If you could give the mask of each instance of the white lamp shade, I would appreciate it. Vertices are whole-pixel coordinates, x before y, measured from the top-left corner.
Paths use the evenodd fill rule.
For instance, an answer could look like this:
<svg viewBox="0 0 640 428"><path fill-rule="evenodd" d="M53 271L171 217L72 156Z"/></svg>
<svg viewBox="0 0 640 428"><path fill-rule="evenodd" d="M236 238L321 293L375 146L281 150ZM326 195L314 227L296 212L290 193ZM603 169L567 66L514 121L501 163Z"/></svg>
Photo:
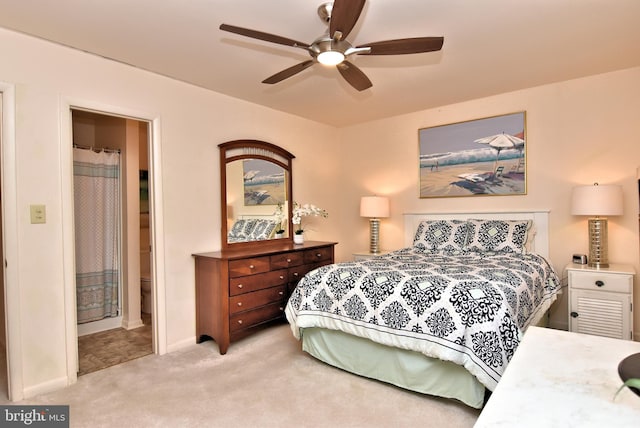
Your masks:
<svg viewBox="0 0 640 428"><path fill-rule="evenodd" d="M572 192L571 211L571 215L604 216L615 216L623 214L623 195L621 186L615 185L600 185L596 184L589 186L583 186L575 187Z"/></svg>
<svg viewBox="0 0 640 428"><path fill-rule="evenodd" d="M389 202L388 198L380 196L367 196L361 198L360 207L360 216L364 217L377 218L382 218L389 217Z"/></svg>

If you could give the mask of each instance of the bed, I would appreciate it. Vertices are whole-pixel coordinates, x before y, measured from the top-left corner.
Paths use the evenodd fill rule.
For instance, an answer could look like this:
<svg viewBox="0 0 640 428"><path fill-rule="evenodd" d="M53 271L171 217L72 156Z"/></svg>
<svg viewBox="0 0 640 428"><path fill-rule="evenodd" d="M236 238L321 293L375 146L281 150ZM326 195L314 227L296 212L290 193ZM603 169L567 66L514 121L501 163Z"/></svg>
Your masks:
<svg viewBox="0 0 640 428"><path fill-rule="evenodd" d="M405 248L369 260L328 265L310 272L299 282L284 310L294 336L302 341L302 349L321 361L359 375L379 380L421 393L455 399L475 408L483 407L486 392L494 389L528 325L543 325L548 310L560 291L560 282L548 260L548 211L528 212L431 214L405 214Z"/></svg>

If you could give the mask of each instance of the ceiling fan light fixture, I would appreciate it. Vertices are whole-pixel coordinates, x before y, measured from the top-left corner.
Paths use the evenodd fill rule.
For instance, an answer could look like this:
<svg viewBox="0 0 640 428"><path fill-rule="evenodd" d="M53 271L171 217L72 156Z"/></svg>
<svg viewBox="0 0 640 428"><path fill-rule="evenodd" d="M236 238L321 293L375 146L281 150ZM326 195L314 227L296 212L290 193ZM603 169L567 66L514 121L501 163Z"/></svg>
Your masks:
<svg viewBox="0 0 640 428"><path fill-rule="evenodd" d="M336 51L328 50L323 52L322 52L317 55L317 61L322 64L329 66L333 66L337 65L341 63L345 60L345 56L342 52Z"/></svg>

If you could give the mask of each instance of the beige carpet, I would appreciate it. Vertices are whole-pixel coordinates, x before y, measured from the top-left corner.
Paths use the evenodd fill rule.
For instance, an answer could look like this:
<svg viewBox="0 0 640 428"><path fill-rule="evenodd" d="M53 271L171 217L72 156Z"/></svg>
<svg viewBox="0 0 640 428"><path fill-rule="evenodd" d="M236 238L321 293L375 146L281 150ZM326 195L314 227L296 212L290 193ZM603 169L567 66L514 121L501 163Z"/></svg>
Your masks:
<svg viewBox="0 0 640 428"><path fill-rule="evenodd" d="M473 427L479 412L454 401L429 397L343 372L316 360L301 351L299 342L294 339L287 323L263 330L257 334L231 345L226 356L220 356L216 344L210 340L163 356L151 355L80 377L77 383L65 389L16 404L69 404L71 427L405 427Z"/></svg>

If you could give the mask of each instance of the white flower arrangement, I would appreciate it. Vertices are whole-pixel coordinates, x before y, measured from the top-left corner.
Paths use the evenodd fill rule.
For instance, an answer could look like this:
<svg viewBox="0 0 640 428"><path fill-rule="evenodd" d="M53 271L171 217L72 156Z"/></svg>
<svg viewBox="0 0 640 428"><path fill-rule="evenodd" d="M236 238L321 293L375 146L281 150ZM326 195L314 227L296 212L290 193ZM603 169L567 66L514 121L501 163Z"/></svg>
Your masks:
<svg viewBox="0 0 640 428"><path fill-rule="evenodd" d="M278 205L274 214L274 218L278 225L276 230L275 233L280 234L285 232L283 224L286 219L286 215L283 210L283 206L280 202Z"/></svg>
<svg viewBox="0 0 640 428"><path fill-rule="evenodd" d="M297 226L294 234L301 234L305 232L302 226L302 217L309 216L317 216L325 218L328 217L327 211L316 206L311 204L304 204L302 205L294 201L293 215L292 219L292 223Z"/></svg>

